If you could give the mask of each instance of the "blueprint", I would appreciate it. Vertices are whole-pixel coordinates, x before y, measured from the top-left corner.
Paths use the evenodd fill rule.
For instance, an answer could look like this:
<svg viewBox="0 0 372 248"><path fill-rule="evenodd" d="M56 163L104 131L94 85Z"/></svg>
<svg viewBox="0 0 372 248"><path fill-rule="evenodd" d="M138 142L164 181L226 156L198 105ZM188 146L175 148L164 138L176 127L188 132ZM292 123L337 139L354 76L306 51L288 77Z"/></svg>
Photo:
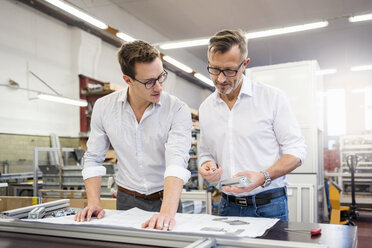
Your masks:
<svg viewBox="0 0 372 248"><path fill-rule="evenodd" d="M176 224L172 231L166 231L169 232L195 234L203 234L218 235L240 237L248 237L252 238L261 236L280 219L244 217L226 217L203 214L185 214L177 213L175 217L176 221ZM48 223L61 224L87 225L104 226L113 226L117 227L141 229L141 224L150 219L154 212L148 212L137 208L133 208L127 211L111 210L105 210L105 215L102 219L92 218L90 222L75 222L73 215L68 216L31 220L24 220L27 221L35 221ZM161 230L152 230L155 232L159 232Z"/></svg>

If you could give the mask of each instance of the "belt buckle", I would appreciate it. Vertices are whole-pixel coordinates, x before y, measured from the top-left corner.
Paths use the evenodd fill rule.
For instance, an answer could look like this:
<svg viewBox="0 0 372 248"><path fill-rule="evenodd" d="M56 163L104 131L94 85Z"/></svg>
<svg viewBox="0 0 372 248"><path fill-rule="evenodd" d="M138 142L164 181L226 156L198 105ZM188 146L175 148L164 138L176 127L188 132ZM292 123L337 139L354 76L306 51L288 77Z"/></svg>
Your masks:
<svg viewBox="0 0 372 248"><path fill-rule="evenodd" d="M247 199L245 198L236 197L235 199L235 203L240 206L248 206Z"/></svg>

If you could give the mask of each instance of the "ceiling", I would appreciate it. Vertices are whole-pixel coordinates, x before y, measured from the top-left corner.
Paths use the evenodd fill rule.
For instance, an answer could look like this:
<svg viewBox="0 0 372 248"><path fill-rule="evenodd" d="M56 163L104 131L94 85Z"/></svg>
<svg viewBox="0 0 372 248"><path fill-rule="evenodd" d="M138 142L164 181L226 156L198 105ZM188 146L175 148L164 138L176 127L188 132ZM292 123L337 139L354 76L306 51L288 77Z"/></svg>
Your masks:
<svg viewBox="0 0 372 248"><path fill-rule="evenodd" d="M349 23L347 17L352 15L372 13L372 0L201 0L102 0L98 1L92 0L83 0L86 4L88 10L93 7L112 5L129 13L167 38L163 42L167 41L209 37L219 30L227 28L240 29L249 32L302 24L325 20L329 20L329 26L325 28L272 37L262 38L250 40L248 46L251 62L248 66L258 66L313 59L319 62L321 69L338 68L338 73L328 77L328 81L355 80L372 80L372 72L350 72L349 67L357 65L372 64L372 21L356 23ZM206 45L201 47L183 48L203 61L207 64L206 51Z"/></svg>

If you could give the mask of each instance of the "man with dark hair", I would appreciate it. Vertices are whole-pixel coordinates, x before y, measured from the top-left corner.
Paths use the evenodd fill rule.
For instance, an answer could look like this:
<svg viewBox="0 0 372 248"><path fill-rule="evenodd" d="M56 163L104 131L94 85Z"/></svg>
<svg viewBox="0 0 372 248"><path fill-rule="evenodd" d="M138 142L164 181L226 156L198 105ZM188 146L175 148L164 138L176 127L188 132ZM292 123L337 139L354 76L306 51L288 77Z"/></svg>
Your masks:
<svg viewBox="0 0 372 248"><path fill-rule="evenodd" d="M209 39L208 58L209 62L208 71L216 89L200 106L199 117L201 134L199 162L201 166L199 172L203 178L209 181L216 181L233 177L246 176L253 183L249 186L244 188L230 186L224 187L219 207L219 216L244 216L277 218L288 221L288 209L285 182L285 175L302 164L306 154L306 147L298 124L284 93L278 89L259 83L248 80L243 74L250 60L247 56L247 42L243 32L239 30L222 30Z"/></svg>
<svg viewBox="0 0 372 248"><path fill-rule="evenodd" d="M159 212L141 226L145 228L153 228L163 230L171 230L175 224L174 214L182 211L180 196L183 186L188 180L190 176L187 166L191 144L191 116L189 107L177 98L161 91L168 73L164 70L159 51L144 41L135 41L122 45L118 52L118 58L123 74L123 79L128 85L127 89L108 95L97 100L94 106L91 122L91 131L87 145L88 149L84 157L84 165L83 174L89 205L76 215L75 221L91 220L91 216L104 217L104 211L100 206L100 196L101 178L106 172L102 164L110 144L114 149L118 159L118 174L115 180L118 186L117 205L117 210L125 210L135 207L148 211L154 211Z"/></svg>

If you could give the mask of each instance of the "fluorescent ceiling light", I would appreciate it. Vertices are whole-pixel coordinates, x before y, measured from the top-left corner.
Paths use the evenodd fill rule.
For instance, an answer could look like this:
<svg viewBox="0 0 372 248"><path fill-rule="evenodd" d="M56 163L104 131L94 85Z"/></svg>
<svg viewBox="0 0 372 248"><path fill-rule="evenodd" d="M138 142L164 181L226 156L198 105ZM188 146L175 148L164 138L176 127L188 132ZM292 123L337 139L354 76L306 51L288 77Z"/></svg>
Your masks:
<svg viewBox="0 0 372 248"><path fill-rule="evenodd" d="M128 42L135 41L136 39L122 32L118 32L117 34L116 32L116 36L123 40Z"/></svg>
<svg viewBox="0 0 372 248"><path fill-rule="evenodd" d="M268 30L264 31L260 31L256 32L246 33L246 38L249 39L259 38L277 35L302 31L320 28L328 26L328 21L321 21L323 22L318 22L300 25L293 26L275 29Z"/></svg>
<svg viewBox="0 0 372 248"><path fill-rule="evenodd" d="M108 27L108 25L89 15L70 5L65 3L65 2L58 0L44 0L47 2L71 14L95 26L101 29L107 29Z"/></svg>
<svg viewBox="0 0 372 248"><path fill-rule="evenodd" d="M364 14L366 15L361 15L350 17L349 18L349 22L356 22L365 21L372 20L372 14Z"/></svg>
<svg viewBox="0 0 372 248"><path fill-rule="evenodd" d="M368 70L372 70L372 65L364 65L360 66L355 66L350 68L351 71L361 71Z"/></svg>
<svg viewBox="0 0 372 248"><path fill-rule="evenodd" d="M201 39L184 41L167 43L163 44L159 46L160 48L165 50L169 49L173 49L187 47L200 46L204 45L208 45L209 39L207 38L205 39Z"/></svg>
<svg viewBox="0 0 372 248"><path fill-rule="evenodd" d="M213 81L203 75L199 73L195 73L194 75L195 77L209 85L214 86L213 82L211 82Z"/></svg>
<svg viewBox="0 0 372 248"><path fill-rule="evenodd" d="M299 25L287 27L262 31L247 33L246 34L246 38L249 39L259 38L277 35L296 32L303 31L320 28L328 26L328 21L323 21L319 22L311 23ZM197 46L208 45L209 41L209 38L205 38L203 39L199 39L180 41L164 43L159 46L160 48L165 50L170 49L175 49L180 48Z"/></svg>
<svg viewBox="0 0 372 248"><path fill-rule="evenodd" d="M188 73L191 73L193 70L189 67L182 63L168 56L163 56L163 59L171 64Z"/></svg>
<svg viewBox="0 0 372 248"><path fill-rule="evenodd" d="M337 71L337 69L323 69L325 70L320 70L315 74L320 75L326 75L335 74Z"/></svg>
<svg viewBox="0 0 372 248"><path fill-rule="evenodd" d="M82 107L86 107L88 104L86 100L77 99L79 100L77 100L60 96L55 95L43 94L39 94L38 93L37 98L50 101L67 104L74 105Z"/></svg>

